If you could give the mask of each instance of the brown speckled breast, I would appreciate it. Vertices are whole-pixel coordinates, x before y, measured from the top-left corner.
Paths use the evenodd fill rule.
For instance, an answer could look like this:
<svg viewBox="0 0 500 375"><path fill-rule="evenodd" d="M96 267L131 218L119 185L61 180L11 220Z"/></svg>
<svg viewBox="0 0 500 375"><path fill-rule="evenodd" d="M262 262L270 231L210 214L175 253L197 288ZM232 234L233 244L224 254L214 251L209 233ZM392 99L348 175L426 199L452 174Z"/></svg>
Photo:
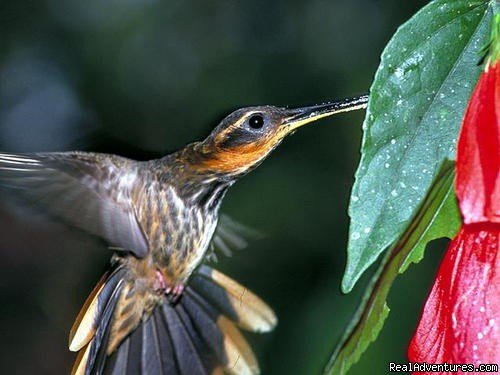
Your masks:
<svg viewBox="0 0 500 375"><path fill-rule="evenodd" d="M183 283L200 263L208 248L216 227L220 202L228 186L215 181L192 179L190 185L183 184L170 170L159 173L152 173L149 169L149 178L141 178L142 181L148 181L147 185L140 186L135 193L137 219L147 239L150 252L154 262L167 274L168 278L173 280L177 283Z"/></svg>

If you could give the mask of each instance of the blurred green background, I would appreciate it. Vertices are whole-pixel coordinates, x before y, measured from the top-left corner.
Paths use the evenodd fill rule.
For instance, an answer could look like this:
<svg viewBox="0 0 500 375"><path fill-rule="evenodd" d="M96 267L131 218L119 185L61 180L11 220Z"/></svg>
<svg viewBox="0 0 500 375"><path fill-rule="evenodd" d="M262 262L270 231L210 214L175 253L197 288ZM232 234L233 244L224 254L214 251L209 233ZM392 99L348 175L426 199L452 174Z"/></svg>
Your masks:
<svg viewBox="0 0 500 375"><path fill-rule="evenodd" d="M382 49L398 26L427 2L386 0L236 1L75 0L29 1L0 1L0 149L10 152L80 150L111 152L139 159L157 157L205 136L224 115L239 107L258 104L303 105L365 93L370 86ZM359 156L363 112L326 119L291 136L264 164L233 187L222 207L224 212L266 235L230 258L220 257L218 267L259 294L275 309L281 322L272 334L251 337L265 374L319 374L356 307L367 276L349 296L340 295L339 285L345 263L348 198ZM20 209L4 198L0 204L0 356L0 374L67 374L74 356L67 349L67 335L77 311L107 265L110 254L100 241L33 212ZM379 339L352 370L351 374L387 374L389 361L404 362L406 347L442 252L442 242L424 261L401 277L390 296L391 315Z"/></svg>

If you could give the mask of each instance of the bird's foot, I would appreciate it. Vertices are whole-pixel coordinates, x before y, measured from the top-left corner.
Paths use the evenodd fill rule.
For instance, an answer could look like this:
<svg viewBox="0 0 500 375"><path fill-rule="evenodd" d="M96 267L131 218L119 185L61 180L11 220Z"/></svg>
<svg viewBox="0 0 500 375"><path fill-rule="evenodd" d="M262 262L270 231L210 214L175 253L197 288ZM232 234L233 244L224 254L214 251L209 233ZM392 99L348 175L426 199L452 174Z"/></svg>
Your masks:
<svg viewBox="0 0 500 375"><path fill-rule="evenodd" d="M160 270L156 270L156 276L155 280L154 285L155 290L158 291L165 292L168 288L165 278Z"/></svg>
<svg viewBox="0 0 500 375"><path fill-rule="evenodd" d="M185 286L183 284L179 284L171 286L167 283L163 274L160 270L156 270L156 277L154 286L156 291L162 293L166 294L172 304L176 304L180 299L184 290Z"/></svg>
<svg viewBox="0 0 500 375"><path fill-rule="evenodd" d="M183 284L180 284L176 285L172 288L167 288L166 292L169 299L172 304L177 304L182 296L184 289L185 288Z"/></svg>

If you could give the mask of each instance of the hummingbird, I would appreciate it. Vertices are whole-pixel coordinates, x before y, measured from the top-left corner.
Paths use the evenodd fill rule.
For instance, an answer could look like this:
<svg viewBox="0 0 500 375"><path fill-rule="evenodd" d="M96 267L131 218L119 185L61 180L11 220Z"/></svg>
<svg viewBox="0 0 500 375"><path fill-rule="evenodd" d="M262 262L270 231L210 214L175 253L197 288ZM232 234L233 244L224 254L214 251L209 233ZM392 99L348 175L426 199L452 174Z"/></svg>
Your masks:
<svg viewBox="0 0 500 375"><path fill-rule="evenodd" d="M69 350L78 352L71 374L138 374L151 375L260 374L257 359L241 331L269 332L277 325L277 318L272 309L255 294L234 280L206 264L211 243L224 240L225 220L220 219L219 208L229 188L239 179L255 168L290 134L300 127L325 117L366 107L368 96L354 98L293 109L270 106L256 106L236 110L221 121L203 141L195 142L161 158L147 161L137 161L114 155L87 152L21 153L0 153L0 185L19 194L57 218L103 239L113 250L109 267L83 305L70 331Z"/></svg>

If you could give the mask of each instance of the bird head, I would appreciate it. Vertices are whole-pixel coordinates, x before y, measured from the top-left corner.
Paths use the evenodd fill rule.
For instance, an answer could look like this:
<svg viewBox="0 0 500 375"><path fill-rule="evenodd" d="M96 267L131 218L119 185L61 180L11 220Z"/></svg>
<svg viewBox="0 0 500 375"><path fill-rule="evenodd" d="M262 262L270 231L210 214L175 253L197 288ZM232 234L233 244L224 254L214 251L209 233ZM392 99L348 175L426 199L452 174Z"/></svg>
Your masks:
<svg viewBox="0 0 500 375"><path fill-rule="evenodd" d="M235 111L223 119L220 123L204 141L198 144L196 148L201 156L198 165L200 169L210 171L225 176L238 176L246 173L255 167L261 162L279 145L284 138L302 126L337 113L349 111L365 107L367 98L359 97L338 102L334 102L299 108L290 109L271 106L259 106L240 109Z"/></svg>

